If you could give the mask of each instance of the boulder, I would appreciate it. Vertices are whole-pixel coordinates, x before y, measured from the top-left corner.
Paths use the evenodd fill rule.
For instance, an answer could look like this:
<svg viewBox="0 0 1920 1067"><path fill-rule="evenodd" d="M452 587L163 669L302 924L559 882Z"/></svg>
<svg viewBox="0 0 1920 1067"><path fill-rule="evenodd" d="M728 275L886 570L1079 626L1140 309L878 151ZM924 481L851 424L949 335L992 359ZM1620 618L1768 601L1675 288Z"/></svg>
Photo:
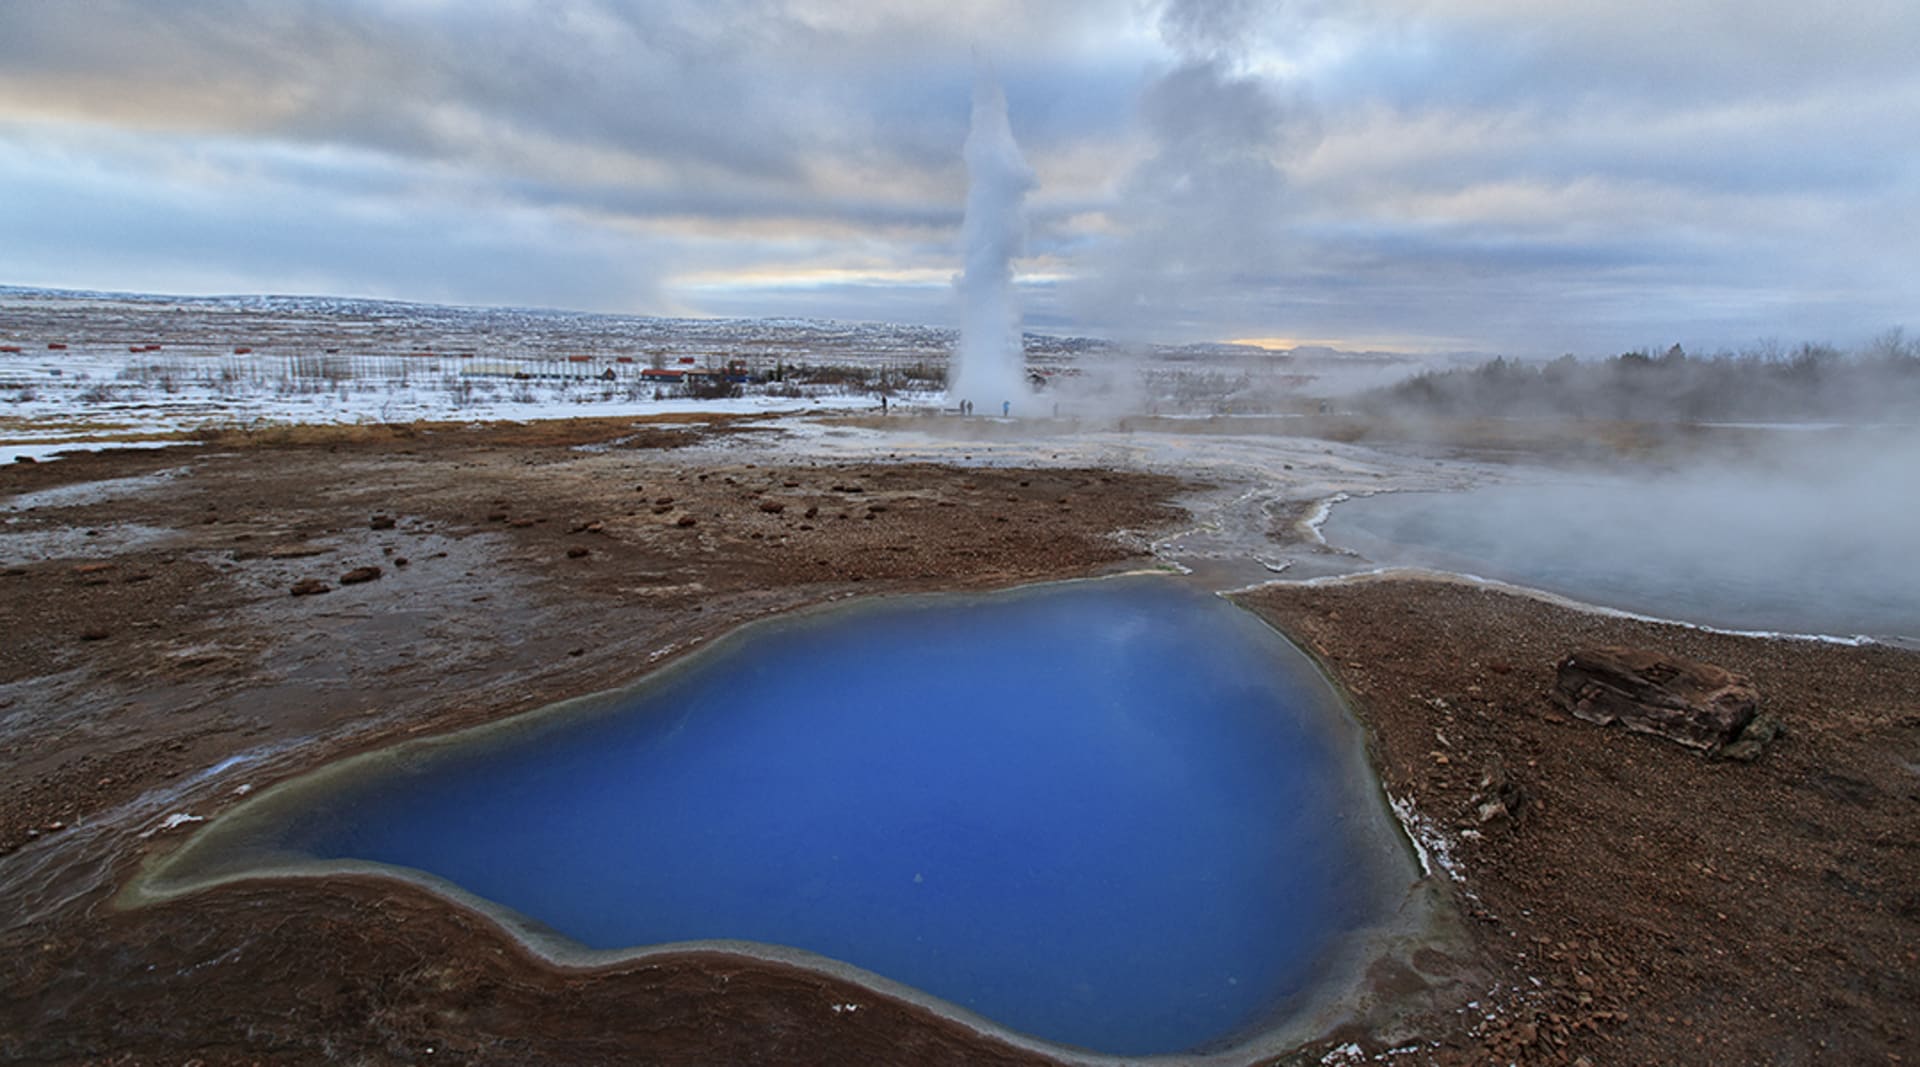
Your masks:
<svg viewBox="0 0 1920 1067"><path fill-rule="evenodd" d="M1653 734L1710 754L1738 738L1757 713L1759 696L1748 679L1714 665L1643 649L1620 647L1605 647L1572 652L1559 663L1552 698L1577 718L1603 725L1618 723L1628 729Z"/></svg>

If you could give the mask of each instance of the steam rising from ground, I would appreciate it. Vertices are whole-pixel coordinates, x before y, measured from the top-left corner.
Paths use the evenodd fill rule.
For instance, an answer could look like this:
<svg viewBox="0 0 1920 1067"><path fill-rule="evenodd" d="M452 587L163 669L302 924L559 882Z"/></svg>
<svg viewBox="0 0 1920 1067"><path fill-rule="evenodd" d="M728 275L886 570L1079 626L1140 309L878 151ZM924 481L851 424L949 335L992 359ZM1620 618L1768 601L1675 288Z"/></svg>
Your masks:
<svg viewBox="0 0 1920 1067"><path fill-rule="evenodd" d="M1277 284L1294 255L1285 161L1317 137L1317 118L1303 95L1249 61L1248 46L1274 22L1291 19L1293 5L1234 0L1168 0L1160 9L1159 36L1179 62L1146 87L1137 103L1137 132L1147 154L1119 183L1106 215L1115 232L1094 251L1088 274L1069 285L1064 299L1086 321L1104 324L1120 342L1082 380L1062 383L1062 407L1083 416L1104 419L1193 407L1191 395L1154 378L1152 343L1193 336L1232 337L1267 332L1285 334L1293 325L1258 308L1250 318L1243 298L1250 285ZM1252 371L1253 382L1235 384L1231 392L1264 391L1292 372L1281 366ZM1230 409L1240 401L1222 398L1215 410Z"/></svg>
<svg viewBox="0 0 1920 1067"><path fill-rule="evenodd" d="M1748 431L1757 447L1743 455L1701 455L1668 470L1554 476L1554 481L1494 487L1465 494L1390 496L1340 505L1326 529L1328 539L1383 561L1467 570L1642 613L1730 627L1920 641L1920 465L1920 431L1911 428Z"/></svg>
<svg viewBox="0 0 1920 1067"><path fill-rule="evenodd" d="M1173 0L1162 9L1159 34L1180 62L1146 88L1138 104L1139 131L1150 153L1122 181L1109 215L1119 234L1104 246L1097 271L1071 295L1079 313L1138 341L1163 340L1175 335L1236 336L1257 329L1286 334L1293 325L1256 314L1254 323L1225 295L1282 278L1292 254L1286 161L1317 138L1317 119L1299 92L1248 62L1247 45L1287 7L1241 0Z"/></svg>
<svg viewBox="0 0 1920 1067"><path fill-rule="evenodd" d="M970 182L963 229L965 270L958 282L963 307L960 337L949 378L949 402L969 401L982 413L998 414L1003 402L1018 412L1030 405L1017 302L1013 289L1012 260L1024 250L1026 227L1023 200L1036 181L1012 134L1002 87L983 72L975 83L970 132L963 149Z"/></svg>

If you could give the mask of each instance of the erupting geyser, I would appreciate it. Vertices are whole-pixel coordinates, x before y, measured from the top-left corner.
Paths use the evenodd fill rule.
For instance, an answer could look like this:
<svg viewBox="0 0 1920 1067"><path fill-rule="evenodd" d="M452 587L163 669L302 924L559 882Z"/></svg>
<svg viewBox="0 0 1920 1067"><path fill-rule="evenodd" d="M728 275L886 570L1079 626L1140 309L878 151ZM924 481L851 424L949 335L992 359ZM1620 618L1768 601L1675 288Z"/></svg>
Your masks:
<svg viewBox="0 0 1920 1067"><path fill-rule="evenodd" d="M1025 235L1023 199L1035 180L1015 140L1008 121L1005 96L999 85L983 73L976 81L969 134L963 150L970 183L963 228L965 270L958 283L962 304L962 322L959 342L950 372L948 395L952 403L970 402L982 414L1007 410L1020 414L1030 393L1027 385L1017 303L1013 290L1012 259L1022 252Z"/></svg>

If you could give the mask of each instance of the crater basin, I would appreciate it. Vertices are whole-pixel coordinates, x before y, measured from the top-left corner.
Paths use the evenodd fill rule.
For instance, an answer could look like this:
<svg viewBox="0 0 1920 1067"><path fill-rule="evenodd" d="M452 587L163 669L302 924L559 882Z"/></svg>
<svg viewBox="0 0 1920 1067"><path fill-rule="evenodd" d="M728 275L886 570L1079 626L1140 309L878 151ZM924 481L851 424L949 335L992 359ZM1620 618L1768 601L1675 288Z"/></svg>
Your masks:
<svg viewBox="0 0 1920 1067"><path fill-rule="evenodd" d="M426 882L492 911L548 956L743 941L893 991L1042 1042L1128 1056L1235 1047L1325 1006L1353 977L1357 955L1418 874L1366 766L1357 729L1310 661L1252 615L1168 578L1136 577L973 596L878 601L754 625L639 685L479 729L357 757L267 792L206 827L147 878L149 894L168 895L251 874L380 869Z"/></svg>

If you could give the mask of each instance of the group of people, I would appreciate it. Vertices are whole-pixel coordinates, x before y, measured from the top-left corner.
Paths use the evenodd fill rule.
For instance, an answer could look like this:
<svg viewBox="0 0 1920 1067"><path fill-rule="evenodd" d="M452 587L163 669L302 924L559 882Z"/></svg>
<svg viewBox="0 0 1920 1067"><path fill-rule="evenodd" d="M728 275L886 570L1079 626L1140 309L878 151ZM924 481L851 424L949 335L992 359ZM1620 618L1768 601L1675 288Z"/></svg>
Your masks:
<svg viewBox="0 0 1920 1067"><path fill-rule="evenodd" d="M973 415L974 407L972 400L962 400L959 404L959 412L963 415ZM1003 401L1002 406L1002 414L1005 418L1010 415L1010 401Z"/></svg>

